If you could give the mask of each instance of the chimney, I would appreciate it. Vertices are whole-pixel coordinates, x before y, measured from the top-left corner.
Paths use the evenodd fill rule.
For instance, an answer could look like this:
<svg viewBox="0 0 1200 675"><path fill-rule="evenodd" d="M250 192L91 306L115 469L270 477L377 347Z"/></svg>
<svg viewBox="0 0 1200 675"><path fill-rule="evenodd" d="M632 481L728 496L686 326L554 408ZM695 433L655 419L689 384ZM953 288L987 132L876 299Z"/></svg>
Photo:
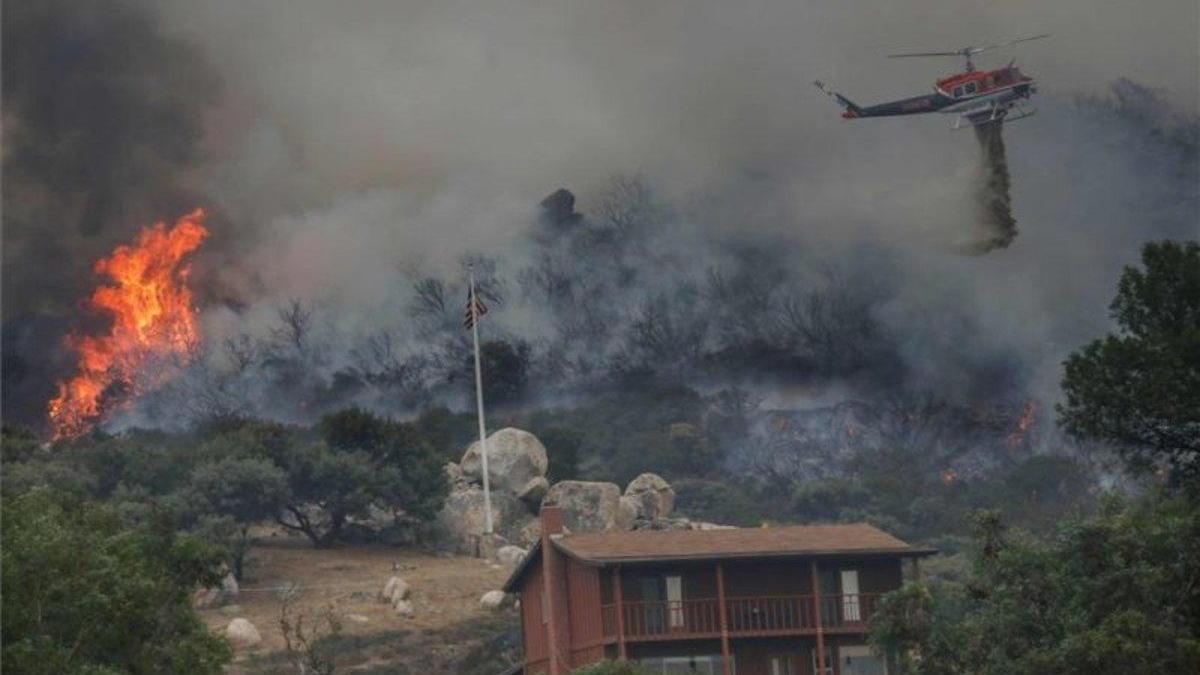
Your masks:
<svg viewBox="0 0 1200 675"><path fill-rule="evenodd" d="M570 663L563 660L562 654L569 653L571 640L568 616L568 598L566 584L566 568L567 562L555 547L552 540L564 532L564 511L552 501L543 501L539 515L541 530L541 544L543 567L543 593L545 598L547 642L549 651L549 675L563 675L569 671Z"/></svg>
<svg viewBox="0 0 1200 675"><path fill-rule="evenodd" d="M539 515L541 523L541 529L544 537L555 534L561 534L564 529L564 517L563 510L557 504L552 501L544 501L541 506Z"/></svg>

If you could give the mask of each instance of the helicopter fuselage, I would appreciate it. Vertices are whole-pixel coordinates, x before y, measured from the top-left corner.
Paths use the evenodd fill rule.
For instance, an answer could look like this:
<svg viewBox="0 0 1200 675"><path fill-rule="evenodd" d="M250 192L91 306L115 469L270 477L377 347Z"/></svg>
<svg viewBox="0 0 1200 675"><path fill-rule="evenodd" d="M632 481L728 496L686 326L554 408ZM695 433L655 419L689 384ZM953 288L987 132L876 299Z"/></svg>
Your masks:
<svg viewBox="0 0 1200 675"><path fill-rule="evenodd" d="M986 115L991 117L1002 116L1011 107L1030 97L1035 90L1035 80L1023 74L1014 65L991 71L969 71L937 80L934 93L870 106L860 107L839 96L845 108L842 116L849 119L919 114L939 112L973 118Z"/></svg>

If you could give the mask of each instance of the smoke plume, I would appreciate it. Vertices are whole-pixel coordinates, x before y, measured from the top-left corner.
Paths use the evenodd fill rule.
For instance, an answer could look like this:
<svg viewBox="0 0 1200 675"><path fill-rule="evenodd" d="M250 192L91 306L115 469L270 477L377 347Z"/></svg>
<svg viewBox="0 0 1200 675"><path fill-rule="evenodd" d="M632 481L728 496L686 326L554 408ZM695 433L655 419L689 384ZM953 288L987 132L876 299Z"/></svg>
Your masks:
<svg viewBox="0 0 1200 675"><path fill-rule="evenodd" d="M185 376L117 423L163 426L231 411L300 422L350 402L400 416L433 402L465 404L468 345L460 324L465 260L486 274L485 338L523 356L521 403L565 402L666 378L709 391L751 385L767 407L803 407L920 390L968 404L1055 394L1063 354L1109 328L1105 309L1117 276L1147 238L1193 237L1200 210L1195 129L1196 64L1178 57L1195 46L1196 4L1192 1L1089 3L963 3L935 0L879 8L877 3L764 0L655 5L632 1L543 3L521 0L492 13L454 0L333 4L318 0L267 3L128 0L96 6L61 1L4 3L4 418L38 425L67 367L59 345L72 328L106 319L80 311L95 281L91 266L146 225L208 208L212 235L196 259L193 276L205 352ZM945 72L875 54L1027 35L1032 27L1056 35L1012 53L1040 83L1039 116L982 146L990 160L987 243L992 255L961 256L962 235L980 224L977 151L934 116L846 122L805 82L821 76L865 103L911 95ZM1096 50L1097 36L1138 50ZM539 203L561 186L577 199Z"/></svg>

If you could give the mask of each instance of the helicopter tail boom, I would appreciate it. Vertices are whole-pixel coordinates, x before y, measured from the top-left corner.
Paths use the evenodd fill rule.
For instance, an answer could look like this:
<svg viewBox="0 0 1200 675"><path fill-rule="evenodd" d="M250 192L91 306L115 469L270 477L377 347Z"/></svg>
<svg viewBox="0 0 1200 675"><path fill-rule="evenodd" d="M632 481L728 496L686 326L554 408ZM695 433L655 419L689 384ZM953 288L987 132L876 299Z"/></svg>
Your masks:
<svg viewBox="0 0 1200 675"><path fill-rule="evenodd" d="M839 93L829 89L821 80L815 80L814 85L823 92L835 100L838 104L844 108L843 117L850 119L858 117L862 115L863 109L852 101Z"/></svg>

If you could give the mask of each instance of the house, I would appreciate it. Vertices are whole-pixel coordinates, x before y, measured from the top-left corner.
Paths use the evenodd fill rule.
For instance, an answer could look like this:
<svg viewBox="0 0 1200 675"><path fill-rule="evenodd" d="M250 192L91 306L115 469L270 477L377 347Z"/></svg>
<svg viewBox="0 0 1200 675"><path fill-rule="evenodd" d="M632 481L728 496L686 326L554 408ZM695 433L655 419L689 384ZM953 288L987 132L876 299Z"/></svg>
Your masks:
<svg viewBox="0 0 1200 675"><path fill-rule="evenodd" d="M520 596L526 674L558 675L603 659L637 660L652 673L720 675L886 675L888 665L867 648L866 632L880 595L901 586L906 560L916 575L918 559L936 551L914 547L867 524L664 531L564 532L562 510L551 503L541 507L542 536L506 583L505 590Z"/></svg>

